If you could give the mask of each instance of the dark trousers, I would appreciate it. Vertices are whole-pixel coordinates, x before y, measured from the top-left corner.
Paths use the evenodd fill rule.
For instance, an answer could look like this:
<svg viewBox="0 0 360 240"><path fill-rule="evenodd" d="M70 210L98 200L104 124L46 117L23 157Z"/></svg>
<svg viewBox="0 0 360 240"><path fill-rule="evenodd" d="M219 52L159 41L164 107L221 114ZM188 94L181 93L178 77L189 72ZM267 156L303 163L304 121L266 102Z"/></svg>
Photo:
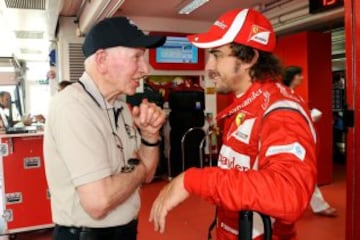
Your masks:
<svg viewBox="0 0 360 240"><path fill-rule="evenodd" d="M53 240L136 240L137 232L137 227L138 221L134 220L129 223L125 225L105 228L98 228L76 227L71 227L56 225L53 232Z"/></svg>

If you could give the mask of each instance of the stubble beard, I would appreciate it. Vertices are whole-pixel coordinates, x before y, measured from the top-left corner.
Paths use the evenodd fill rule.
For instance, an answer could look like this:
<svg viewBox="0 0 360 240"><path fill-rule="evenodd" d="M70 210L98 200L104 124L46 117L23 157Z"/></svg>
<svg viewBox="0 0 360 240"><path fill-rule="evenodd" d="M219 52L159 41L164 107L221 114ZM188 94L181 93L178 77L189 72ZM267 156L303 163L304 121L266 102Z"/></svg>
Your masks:
<svg viewBox="0 0 360 240"><path fill-rule="evenodd" d="M214 82L216 92L220 94L227 94L232 91L230 89L226 84L224 84L223 76L222 78L221 74L217 71L211 71L207 74L209 74L209 78Z"/></svg>
<svg viewBox="0 0 360 240"><path fill-rule="evenodd" d="M220 94L225 94L223 95L231 93L232 91L228 86L224 85L216 85L216 92Z"/></svg>

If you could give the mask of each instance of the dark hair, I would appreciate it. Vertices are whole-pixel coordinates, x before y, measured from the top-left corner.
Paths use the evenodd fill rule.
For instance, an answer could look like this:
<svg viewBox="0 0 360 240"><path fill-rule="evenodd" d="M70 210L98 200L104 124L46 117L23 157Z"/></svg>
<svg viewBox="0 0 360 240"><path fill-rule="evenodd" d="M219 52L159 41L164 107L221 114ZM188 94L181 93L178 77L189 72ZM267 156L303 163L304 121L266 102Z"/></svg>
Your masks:
<svg viewBox="0 0 360 240"><path fill-rule="evenodd" d="M0 97L2 97L6 95L10 96L10 93L6 91L1 91L0 93Z"/></svg>
<svg viewBox="0 0 360 240"><path fill-rule="evenodd" d="M257 62L251 67L250 72L250 76L258 81L267 80L265 79L270 79L274 81L278 81L281 77L283 68L281 63L279 59L271 53L262 51L261 50L257 50L259 53L259 57ZM239 59L244 62L250 62L255 55L255 49L244 45L235 43L231 43L230 46L232 50L232 54Z"/></svg>
<svg viewBox="0 0 360 240"><path fill-rule="evenodd" d="M295 75L301 74L302 72L302 68L298 66L289 66L285 68L283 75L283 84L289 87L294 79Z"/></svg>
<svg viewBox="0 0 360 240"><path fill-rule="evenodd" d="M60 89L61 90L68 86L72 84L74 82L64 80L60 82L59 82L58 86Z"/></svg>

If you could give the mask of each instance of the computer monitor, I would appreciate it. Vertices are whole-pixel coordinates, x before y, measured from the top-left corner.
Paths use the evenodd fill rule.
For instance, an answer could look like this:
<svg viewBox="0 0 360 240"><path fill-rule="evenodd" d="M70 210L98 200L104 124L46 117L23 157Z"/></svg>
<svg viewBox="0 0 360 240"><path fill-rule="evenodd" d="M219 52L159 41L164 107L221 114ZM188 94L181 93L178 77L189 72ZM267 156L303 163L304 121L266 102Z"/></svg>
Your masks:
<svg viewBox="0 0 360 240"><path fill-rule="evenodd" d="M19 85L18 84L14 90L14 98L13 103L14 103L18 113L21 117L24 115L24 101L23 90L22 86Z"/></svg>

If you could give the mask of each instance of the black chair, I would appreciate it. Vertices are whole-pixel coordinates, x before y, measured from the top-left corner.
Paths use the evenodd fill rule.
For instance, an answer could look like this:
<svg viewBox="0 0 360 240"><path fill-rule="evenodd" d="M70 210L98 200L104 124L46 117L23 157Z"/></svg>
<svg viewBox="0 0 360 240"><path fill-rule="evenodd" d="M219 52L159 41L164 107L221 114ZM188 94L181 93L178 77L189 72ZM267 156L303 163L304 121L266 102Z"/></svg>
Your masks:
<svg viewBox="0 0 360 240"><path fill-rule="evenodd" d="M239 214L239 232L238 239L241 240L250 240L252 239L253 219L253 211L245 210L247 211L240 211ZM271 240L272 238L272 229L270 217L261 213L259 213L262 219L264 227L264 240Z"/></svg>

